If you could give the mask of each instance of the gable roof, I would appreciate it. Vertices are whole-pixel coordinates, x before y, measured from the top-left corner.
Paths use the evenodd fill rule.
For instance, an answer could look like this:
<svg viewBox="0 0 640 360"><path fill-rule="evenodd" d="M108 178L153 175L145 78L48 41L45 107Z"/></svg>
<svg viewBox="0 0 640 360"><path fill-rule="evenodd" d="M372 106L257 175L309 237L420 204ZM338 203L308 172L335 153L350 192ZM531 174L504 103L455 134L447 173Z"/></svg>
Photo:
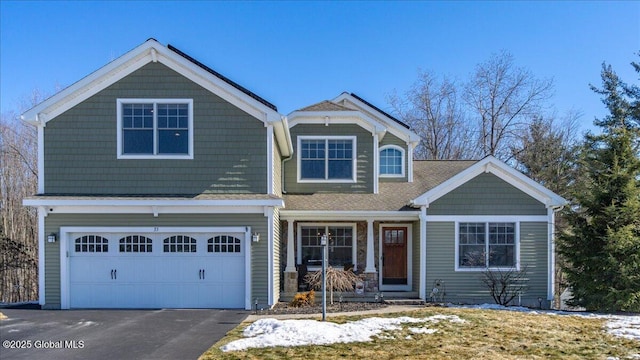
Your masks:
<svg viewBox="0 0 640 360"><path fill-rule="evenodd" d="M410 126L407 124L390 115L386 112L375 106L362 98L358 96L354 93L350 93L351 96L356 99L387 117L392 120L393 120L404 127L405 127L410 130Z"/></svg>
<svg viewBox="0 0 640 360"><path fill-rule="evenodd" d="M166 47L151 37L140 45L42 102L24 113L21 118L28 122L39 124L46 123L67 110L147 64L153 62L159 62L198 84L260 120L266 122L274 122L281 121L281 116L277 111L276 107L248 90L211 69L172 46Z"/></svg>
<svg viewBox="0 0 640 360"><path fill-rule="evenodd" d="M388 131L401 139L416 146L420 139L418 135L411 131L408 125L407 125L354 94L346 92L344 92L333 100L327 100L302 108L291 113L288 116L290 127L294 127L298 124L308 124L312 123L330 125L328 124L355 123L374 134L378 134L380 141Z"/></svg>
<svg viewBox="0 0 640 360"><path fill-rule="evenodd" d="M274 126L274 131L281 153L285 156L289 156L293 150L286 118L277 112L277 107L243 87L170 45L166 47L151 37L140 45L85 77L23 113L20 119L38 126L46 126L47 122L149 63L159 62L254 117L260 121Z"/></svg>
<svg viewBox="0 0 640 360"><path fill-rule="evenodd" d="M556 194L503 162L492 156L487 156L463 171L411 200L411 206L428 206L432 203L470 180L483 173L490 173L522 191L533 198L542 203L548 208L559 208L567 204L567 200Z"/></svg>

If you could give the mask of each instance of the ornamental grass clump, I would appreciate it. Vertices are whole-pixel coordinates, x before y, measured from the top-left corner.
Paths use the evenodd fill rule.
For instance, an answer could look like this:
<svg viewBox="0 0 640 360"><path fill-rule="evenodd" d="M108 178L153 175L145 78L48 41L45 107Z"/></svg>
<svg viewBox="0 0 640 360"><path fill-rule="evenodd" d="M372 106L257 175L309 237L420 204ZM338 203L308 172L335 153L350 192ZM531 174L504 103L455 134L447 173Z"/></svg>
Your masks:
<svg viewBox="0 0 640 360"><path fill-rule="evenodd" d="M342 292L347 291L353 291L356 282L360 281L360 278L351 270L345 270L339 269L329 266L326 270L326 276L327 288L330 293L330 303L333 304L333 292L338 291ZM320 290L322 289L322 271L317 271L306 274L305 280L313 289Z"/></svg>

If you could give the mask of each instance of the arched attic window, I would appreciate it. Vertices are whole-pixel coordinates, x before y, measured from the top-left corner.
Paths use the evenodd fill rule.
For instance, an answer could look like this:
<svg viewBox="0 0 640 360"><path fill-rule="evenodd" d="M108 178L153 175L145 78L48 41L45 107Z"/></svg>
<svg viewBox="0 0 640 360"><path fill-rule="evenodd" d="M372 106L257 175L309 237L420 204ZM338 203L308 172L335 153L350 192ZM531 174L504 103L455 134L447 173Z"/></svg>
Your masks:
<svg viewBox="0 0 640 360"><path fill-rule="evenodd" d="M387 145L380 148L379 157L379 173L381 177L405 177L405 150L399 146L393 145Z"/></svg>

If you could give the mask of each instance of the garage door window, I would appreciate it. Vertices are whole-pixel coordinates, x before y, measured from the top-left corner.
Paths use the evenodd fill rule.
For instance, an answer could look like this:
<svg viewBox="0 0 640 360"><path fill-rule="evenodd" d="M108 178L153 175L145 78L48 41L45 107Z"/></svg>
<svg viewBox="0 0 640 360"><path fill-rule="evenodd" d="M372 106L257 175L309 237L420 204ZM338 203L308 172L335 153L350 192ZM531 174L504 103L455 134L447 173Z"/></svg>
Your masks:
<svg viewBox="0 0 640 360"><path fill-rule="evenodd" d="M223 235L221 236L217 236L208 240L208 252L213 252L220 253L218 252L229 253L241 253L241 240L237 238L232 236Z"/></svg>
<svg viewBox="0 0 640 360"><path fill-rule="evenodd" d="M132 235L119 239L119 252L133 252L135 253L140 252L152 252L152 239L139 235Z"/></svg>
<svg viewBox="0 0 640 360"><path fill-rule="evenodd" d="M75 239L75 252L87 252L91 253L96 252L108 252L108 239L100 236L94 235L88 235Z"/></svg>
<svg viewBox="0 0 640 360"><path fill-rule="evenodd" d="M188 236L179 235L177 236L172 236L163 240L163 251L172 253L179 252L196 252L196 239L192 238Z"/></svg>

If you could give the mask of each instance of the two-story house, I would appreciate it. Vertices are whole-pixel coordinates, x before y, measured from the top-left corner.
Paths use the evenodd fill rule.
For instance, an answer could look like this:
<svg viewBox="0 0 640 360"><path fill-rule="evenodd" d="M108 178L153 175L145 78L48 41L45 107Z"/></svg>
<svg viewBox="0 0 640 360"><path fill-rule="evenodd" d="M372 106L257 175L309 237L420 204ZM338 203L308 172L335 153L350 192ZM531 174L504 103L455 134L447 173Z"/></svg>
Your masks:
<svg viewBox="0 0 640 360"><path fill-rule="evenodd" d="M38 193L23 202L38 209L40 304L46 308L237 308L266 307L298 289L300 269L310 271L319 266L322 236L327 236L331 266L350 267L365 277L368 291L392 291L427 299L435 281L446 283L447 301L482 302L491 300L479 277L487 269L527 269L528 289L522 296L523 303L538 304L537 298L553 300L554 266L553 235L554 212L566 201L493 157L475 161L415 161L411 154L420 139L406 125L356 95L347 93L282 116L274 105L175 48L151 39L24 113L22 118L38 128Z"/></svg>

